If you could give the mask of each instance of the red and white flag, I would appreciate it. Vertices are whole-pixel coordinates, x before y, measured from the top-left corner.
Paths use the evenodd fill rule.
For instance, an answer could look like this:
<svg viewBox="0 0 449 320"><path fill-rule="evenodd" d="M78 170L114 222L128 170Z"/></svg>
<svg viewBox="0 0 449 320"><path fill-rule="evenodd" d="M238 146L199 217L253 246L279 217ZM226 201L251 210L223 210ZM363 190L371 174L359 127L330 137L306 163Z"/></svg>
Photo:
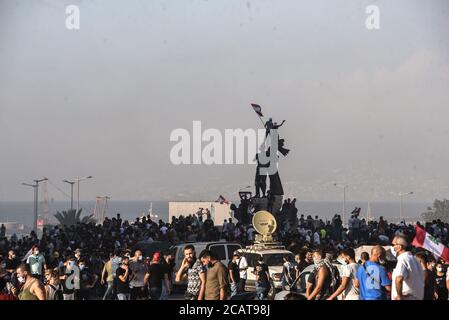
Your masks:
<svg viewBox="0 0 449 320"><path fill-rule="evenodd" d="M261 110L261 106L257 104L251 104L251 105L256 113L257 113L259 117L263 117L262 111Z"/></svg>
<svg viewBox="0 0 449 320"><path fill-rule="evenodd" d="M218 203L222 204L224 203L229 204L229 201L221 195L219 197L215 202L220 202Z"/></svg>
<svg viewBox="0 0 449 320"><path fill-rule="evenodd" d="M420 227L416 226L416 234L413 240L412 245L416 247L420 247L425 249L429 251L443 260L449 263L449 248L444 245L437 239Z"/></svg>

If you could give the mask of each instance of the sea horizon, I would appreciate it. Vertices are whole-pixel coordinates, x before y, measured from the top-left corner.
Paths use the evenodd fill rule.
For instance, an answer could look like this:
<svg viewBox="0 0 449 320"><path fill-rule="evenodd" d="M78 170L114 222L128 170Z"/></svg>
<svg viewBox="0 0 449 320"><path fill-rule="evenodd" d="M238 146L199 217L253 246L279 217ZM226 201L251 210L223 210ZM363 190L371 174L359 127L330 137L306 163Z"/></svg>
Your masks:
<svg viewBox="0 0 449 320"><path fill-rule="evenodd" d="M109 200L106 216L110 218L115 217L119 212L123 220L133 221L144 214L148 214L151 205L157 220L161 219L167 223L169 215L168 204L170 201L114 200ZM0 223L5 222L14 222L23 224L30 227L33 223L34 211L33 201L0 201ZM302 214L316 216L324 220L329 220L336 214L342 214L342 201L297 201L298 216ZM399 202L389 201L370 202L371 212L370 219L377 219L381 216L388 220L395 222L399 221L399 213L400 209ZM406 201L403 206L404 218L413 220L420 217L422 213L427 211L427 207L432 207L433 202ZM346 201L346 220L352 211L356 206L361 208L361 218L367 218L368 201ZM49 211L51 217L59 211L65 211L70 209L70 201L52 201L48 203ZM95 207L95 201L80 201L80 207L83 211L82 216L92 214ZM39 203L39 214L42 214L44 209L42 203ZM74 200L74 209L77 209L77 202ZM211 201L203 200L206 203ZM238 201L231 201L238 204Z"/></svg>

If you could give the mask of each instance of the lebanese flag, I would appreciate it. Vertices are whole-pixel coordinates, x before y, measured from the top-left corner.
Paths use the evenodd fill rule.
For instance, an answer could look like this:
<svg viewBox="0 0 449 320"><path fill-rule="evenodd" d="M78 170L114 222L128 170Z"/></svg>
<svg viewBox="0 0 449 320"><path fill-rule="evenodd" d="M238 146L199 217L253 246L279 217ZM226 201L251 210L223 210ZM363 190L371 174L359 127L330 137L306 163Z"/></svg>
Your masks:
<svg viewBox="0 0 449 320"><path fill-rule="evenodd" d="M425 249L444 260L444 261L449 262L449 248L445 246L434 237L427 232L423 229L417 226L416 227L416 234L413 240L412 245L416 247L420 247Z"/></svg>
<svg viewBox="0 0 449 320"><path fill-rule="evenodd" d="M215 202L220 202L218 203L222 204L224 203L229 204L229 201L221 195L219 197Z"/></svg>
<svg viewBox="0 0 449 320"><path fill-rule="evenodd" d="M262 111L261 110L261 106L257 104L251 104L251 105L256 113L257 113L259 117L263 117Z"/></svg>

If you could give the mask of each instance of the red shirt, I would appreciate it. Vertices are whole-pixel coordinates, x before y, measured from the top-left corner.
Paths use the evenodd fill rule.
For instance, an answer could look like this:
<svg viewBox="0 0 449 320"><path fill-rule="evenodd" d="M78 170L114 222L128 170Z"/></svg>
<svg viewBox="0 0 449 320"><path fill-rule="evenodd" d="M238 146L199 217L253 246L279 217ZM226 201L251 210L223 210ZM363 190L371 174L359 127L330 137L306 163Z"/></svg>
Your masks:
<svg viewBox="0 0 449 320"><path fill-rule="evenodd" d="M17 299L14 295L8 294L0 294L0 301L10 301L17 300Z"/></svg>

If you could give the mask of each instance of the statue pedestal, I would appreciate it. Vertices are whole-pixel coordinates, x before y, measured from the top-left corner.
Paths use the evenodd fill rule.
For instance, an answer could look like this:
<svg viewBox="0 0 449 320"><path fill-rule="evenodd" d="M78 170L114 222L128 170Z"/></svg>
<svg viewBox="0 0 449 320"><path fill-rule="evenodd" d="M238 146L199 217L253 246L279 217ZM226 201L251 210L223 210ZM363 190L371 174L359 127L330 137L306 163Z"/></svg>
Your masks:
<svg viewBox="0 0 449 320"><path fill-rule="evenodd" d="M255 207L255 212L263 210L267 210L268 208L268 198L252 198L251 200L253 207L254 209Z"/></svg>

